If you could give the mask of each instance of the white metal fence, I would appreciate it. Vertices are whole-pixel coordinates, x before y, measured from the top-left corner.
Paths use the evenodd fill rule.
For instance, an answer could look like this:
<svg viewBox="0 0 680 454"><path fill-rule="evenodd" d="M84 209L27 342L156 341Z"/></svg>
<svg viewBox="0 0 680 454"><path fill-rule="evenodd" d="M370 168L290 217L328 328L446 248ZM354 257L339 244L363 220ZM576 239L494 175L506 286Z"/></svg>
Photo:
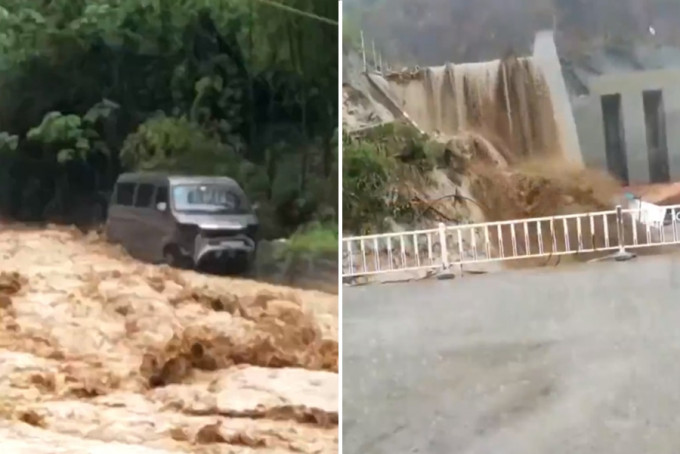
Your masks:
<svg viewBox="0 0 680 454"><path fill-rule="evenodd" d="M598 212L473 224L451 225L440 224L438 228L424 230L343 238L343 277L351 277L412 270L447 269L451 267L512 260L544 260L550 257L582 254L593 255L602 252L624 251L628 249L667 246L680 244L680 205L660 207L662 216L637 208L624 209L618 205L614 210Z"/></svg>

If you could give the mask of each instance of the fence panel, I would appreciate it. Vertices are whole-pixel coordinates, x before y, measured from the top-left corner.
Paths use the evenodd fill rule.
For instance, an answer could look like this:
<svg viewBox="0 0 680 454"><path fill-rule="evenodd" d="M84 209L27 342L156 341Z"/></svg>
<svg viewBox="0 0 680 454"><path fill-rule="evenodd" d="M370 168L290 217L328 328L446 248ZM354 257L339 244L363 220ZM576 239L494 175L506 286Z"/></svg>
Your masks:
<svg viewBox="0 0 680 454"><path fill-rule="evenodd" d="M414 270L433 269L482 263L516 260L528 261L558 256L585 254L585 258L595 258L600 253L606 253L618 250L680 245L680 205L656 207L654 213L638 208L623 209L619 206L614 210L547 217L449 226L442 224L436 229L345 238L343 242L343 276L355 276Z"/></svg>
<svg viewBox="0 0 680 454"><path fill-rule="evenodd" d="M645 216L645 211L631 208L622 210L622 221L624 233L624 247L628 249L642 248L646 248L658 246L668 246L680 244L680 205L664 206L666 214L665 219L661 220L658 216Z"/></svg>
<svg viewBox="0 0 680 454"><path fill-rule="evenodd" d="M418 231L357 237L343 238L343 275L347 276L379 274L388 272L438 268L443 267L440 234L441 229L431 229Z"/></svg>
<svg viewBox="0 0 680 454"><path fill-rule="evenodd" d="M447 227L447 236L451 244L449 248L450 254L449 263L456 264L481 263L495 261L538 258L563 255L598 252L615 250L619 247L616 223L616 210L600 212L527 219L493 222L480 224L460 225Z"/></svg>

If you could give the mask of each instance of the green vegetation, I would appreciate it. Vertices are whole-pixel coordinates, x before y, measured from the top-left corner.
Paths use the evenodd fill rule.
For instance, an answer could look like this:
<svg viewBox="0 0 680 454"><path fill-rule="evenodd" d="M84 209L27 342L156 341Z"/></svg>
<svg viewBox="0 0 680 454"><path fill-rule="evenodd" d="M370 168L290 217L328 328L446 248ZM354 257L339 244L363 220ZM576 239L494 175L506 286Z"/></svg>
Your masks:
<svg viewBox="0 0 680 454"><path fill-rule="evenodd" d="M337 258L338 242L339 239L337 222L331 224L316 222L306 226L291 236L287 244L283 253L287 258L291 258L298 259L303 258L314 259L320 257L324 257L333 259Z"/></svg>
<svg viewBox="0 0 680 454"><path fill-rule="evenodd" d="M429 183L428 174L442 163L444 145L433 141L411 126L399 123L393 123L374 128L365 132L360 136L345 135L343 139L343 230L351 234L368 234L383 231L388 220L409 223L418 215L411 202L413 191Z"/></svg>
<svg viewBox="0 0 680 454"><path fill-rule="evenodd" d="M94 208L103 205L119 172L136 169L178 171L183 173L224 174L235 177L260 207L265 237L289 236L306 223L337 223L337 2L329 0L281 0L284 5L316 17L281 8L277 2L255 0L55 0L43 2L4 0L0 9L0 132L0 185L0 216L22 221L91 222Z"/></svg>

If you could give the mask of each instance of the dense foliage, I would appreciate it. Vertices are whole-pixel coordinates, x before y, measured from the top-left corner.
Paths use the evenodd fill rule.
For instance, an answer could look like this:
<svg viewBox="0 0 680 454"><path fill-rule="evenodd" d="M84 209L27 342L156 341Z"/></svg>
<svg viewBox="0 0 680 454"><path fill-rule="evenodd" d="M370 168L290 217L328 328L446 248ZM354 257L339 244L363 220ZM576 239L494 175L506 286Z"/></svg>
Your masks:
<svg viewBox="0 0 680 454"><path fill-rule="evenodd" d="M330 0L278 0L285 5L330 20L331 24L293 12L263 0L54 0L42 1L0 0L0 132L0 197L0 215L24 221L42 220L84 222L92 219L93 209L103 204L117 175L123 170L144 169L226 174L235 177L262 207L261 218L269 236L288 235L303 223L337 221L337 25L337 3Z"/></svg>
<svg viewBox="0 0 680 454"><path fill-rule="evenodd" d="M443 166L444 145L434 141L409 125L398 123L390 123L367 130L360 135L343 135L343 231L349 234L367 234L380 232L387 228L390 221L407 224L413 222L419 215L412 203L413 189L419 189L430 184L429 175L435 168Z"/></svg>

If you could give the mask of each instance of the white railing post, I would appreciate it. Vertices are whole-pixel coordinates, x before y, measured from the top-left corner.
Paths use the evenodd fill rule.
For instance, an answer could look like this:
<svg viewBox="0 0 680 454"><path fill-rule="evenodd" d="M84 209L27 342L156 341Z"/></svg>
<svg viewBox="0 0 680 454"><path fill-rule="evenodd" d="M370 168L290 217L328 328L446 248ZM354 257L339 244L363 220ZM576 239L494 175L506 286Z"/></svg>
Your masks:
<svg viewBox="0 0 680 454"><path fill-rule="evenodd" d="M372 45L373 61L373 70L376 71L377 69L377 54L376 50L375 43L376 42L372 41Z"/></svg>
<svg viewBox="0 0 680 454"><path fill-rule="evenodd" d="M614 259L618 261L626 261L636 257L636 255L625 250L624 223L622 209L621 205L616 205L616 221L617 225L618 247L618 251L614 255ZM638 233L637 232L637 225L634 221L631 226L634 230L634 234Z"/></svg>
<svg viewBox="0 0 680 454"><path fill-rule="evenodd" d="M438 226L439 234L440 248L442 261L442 265L444 270L448 270L449 266L449 261L447 244L446 235L446 225L443 223L439 223L439 228Z"/></svg>
<svg viewBox="0 0 680 454"><path fill-rule="evenodd" d="M366 53L364 35L363 30L360 31L361 44L361 48L363 61L363 65L364 73L367 73L368 69L367 66Z"/></svg>
<svg viewBox="0 0 680 454"><path fill-rule="evenodd" d="M621 205L616 205L616 213L617 233L618 241L619 253L625 253L624 225L623 222L622 208ZM634 224L634 228L636 227Z"/></svg>

